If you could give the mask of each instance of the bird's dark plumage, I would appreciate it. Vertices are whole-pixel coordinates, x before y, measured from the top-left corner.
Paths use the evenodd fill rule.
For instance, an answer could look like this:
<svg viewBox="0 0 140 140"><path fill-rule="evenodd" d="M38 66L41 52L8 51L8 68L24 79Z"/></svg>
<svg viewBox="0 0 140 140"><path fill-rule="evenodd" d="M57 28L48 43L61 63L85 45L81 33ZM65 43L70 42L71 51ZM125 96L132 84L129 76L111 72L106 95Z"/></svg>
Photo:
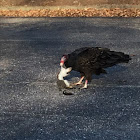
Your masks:
<svg viewBox="0 0 140 140"><path fill-rule="evenodd" d="M129 55L122 53L124 52L119 52L111 51L111 50L107 48L93 47L85 47L83 48L77 49L73 52L67 55L65 55L61 58L61 62L60 65L65 65L66 68L71 67L73 71L74 70L80 72L81 76L81 77L85 77L86 80L84 88L87 88L87 82L90 81L91 81L92 75L93 74L100 75L101 73L105 73L107 72L103 69L105 68L113 66L119 63L128 63L131 59ZM80 84L82 79L76 84Z"/></svg>
<svg viewBox="0 0 140 140"><path fill-rule="evenodd" d="M92 74L100 75L101 73L105 73L107 72L103 69L105 68L113 66L119 63L128 63L131 59L129 55L122 53L124 52L119 52L111 51L110 49L97 47L86 47L78 49L71 53L67 55L65 62L64 60L64 64L68 69L68 67L72 67L72 71L73 70L80 72L82 76L83 76L89 81L91 80L92 76Z"/></svg>

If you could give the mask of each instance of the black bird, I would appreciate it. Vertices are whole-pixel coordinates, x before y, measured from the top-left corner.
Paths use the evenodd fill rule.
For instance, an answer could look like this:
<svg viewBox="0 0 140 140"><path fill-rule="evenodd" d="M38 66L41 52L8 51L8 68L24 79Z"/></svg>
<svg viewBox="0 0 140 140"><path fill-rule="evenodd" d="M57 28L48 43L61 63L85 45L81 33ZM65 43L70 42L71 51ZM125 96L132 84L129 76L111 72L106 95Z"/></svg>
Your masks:
<svg viewBox="0 0 140 140"><path fill-rule="evenodd" d="M69 54L65 55L63 55L61 59L60 66L64 66L67 68L71 67L73 71L74 70L80 72L81 76L81 80L74 85L82 84L82 81L85 77L85 83L83 88L87 88L87 84L89 80L90 82L92 78L92 74L100 75L101 73L105 73L107 72L103 69L105 68L113 66L119 63L128 63L131 59L129 55L122 53L124 52L119 52L111 51L111 50L107 48L95 47L86 47L78 49L77 49L73 52Z"/></svg>

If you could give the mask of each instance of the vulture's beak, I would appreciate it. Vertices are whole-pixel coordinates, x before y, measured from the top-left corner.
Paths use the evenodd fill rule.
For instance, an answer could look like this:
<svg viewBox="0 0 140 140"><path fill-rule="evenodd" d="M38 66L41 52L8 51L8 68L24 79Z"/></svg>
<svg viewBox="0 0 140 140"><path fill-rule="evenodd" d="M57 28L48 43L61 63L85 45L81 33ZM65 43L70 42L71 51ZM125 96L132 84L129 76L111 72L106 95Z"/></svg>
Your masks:
<svg viewBox="0 0 140 140"><path fill-rule="evenodd" d="M61 62L60 65L61 67L65 64Z"/></svg>

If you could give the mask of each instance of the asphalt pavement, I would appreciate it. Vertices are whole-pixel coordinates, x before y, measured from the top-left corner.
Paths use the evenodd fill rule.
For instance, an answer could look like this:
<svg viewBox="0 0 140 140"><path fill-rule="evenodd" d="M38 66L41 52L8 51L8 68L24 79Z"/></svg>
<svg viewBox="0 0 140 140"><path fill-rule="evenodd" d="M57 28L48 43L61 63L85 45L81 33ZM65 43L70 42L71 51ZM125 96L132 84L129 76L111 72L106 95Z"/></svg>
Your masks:
<svg viewBox="0 0 140 140"><path fill-rule="evenodd" d="M0 18L0 140L139 140L140 138L140 54L140 18ZM106 47L116 51L120 51L132 55L132 60L127 64L120 64L107 69L108 75L93 76L93 81L89 84L89 88L81 90L78 88L70 90L75 94L70 96L63 95L62 91L59 91L56 82L56 76L60 69L59 64L61 56L71 52L78 48L84 47L88 46L95 47ZM77 81L80 75L76 72L72 72L67 78L71 83Z"/></svg>

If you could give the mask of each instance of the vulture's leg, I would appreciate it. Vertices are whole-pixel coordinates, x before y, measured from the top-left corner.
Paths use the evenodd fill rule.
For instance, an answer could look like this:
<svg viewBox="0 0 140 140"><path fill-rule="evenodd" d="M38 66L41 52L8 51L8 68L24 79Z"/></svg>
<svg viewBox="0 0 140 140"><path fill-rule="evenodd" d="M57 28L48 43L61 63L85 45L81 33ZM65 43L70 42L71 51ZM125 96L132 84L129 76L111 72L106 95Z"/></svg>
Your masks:
<svg viewBox="0 0 140 140"><path fill-rule="evenodd" d="M82 84L82 82L84 78L84 76L82 76L79 81L80 82L74 83L74 85L78 85Z"/></svg>
<svg viewBox="0 0 140 140"><path fill-rule="evenodd" d="M88 86L88 82L90 82L92 78L92 72L88 71L87 71L85 75L85 80L86 78L84 86L80 89L86 89Z"/></svg>
<svg viewBox="0 0 140 140"><path fill-rule="evenodd" d="M80 89L86 89L87 88L88 80L86 80L84 86Z"/></svg>

